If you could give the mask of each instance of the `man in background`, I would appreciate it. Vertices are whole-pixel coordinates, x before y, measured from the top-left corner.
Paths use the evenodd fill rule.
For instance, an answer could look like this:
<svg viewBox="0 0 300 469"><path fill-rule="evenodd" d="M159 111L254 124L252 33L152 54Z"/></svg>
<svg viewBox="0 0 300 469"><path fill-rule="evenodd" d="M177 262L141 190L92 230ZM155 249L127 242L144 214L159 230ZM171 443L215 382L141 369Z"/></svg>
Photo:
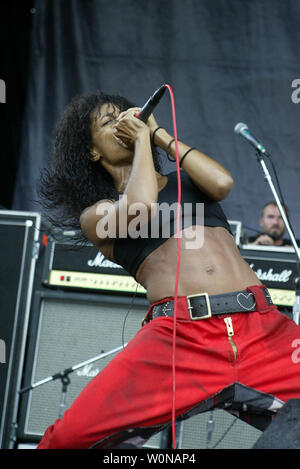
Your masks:
<svg viewBox="0 0 300 469"><path fill-rule="evenodd" d="M290 239L284 238L285 229L285 225L278 208L276 202L272 201L265 204L262 210L260 220L260 225L262 228L262 232L257 235L253 237L248 237L248 244L255 245L263 245L287 247L292 246ZM286 213L288 213L287 207L283 207ZM299 241L296 240L298 245Z"/></svg>

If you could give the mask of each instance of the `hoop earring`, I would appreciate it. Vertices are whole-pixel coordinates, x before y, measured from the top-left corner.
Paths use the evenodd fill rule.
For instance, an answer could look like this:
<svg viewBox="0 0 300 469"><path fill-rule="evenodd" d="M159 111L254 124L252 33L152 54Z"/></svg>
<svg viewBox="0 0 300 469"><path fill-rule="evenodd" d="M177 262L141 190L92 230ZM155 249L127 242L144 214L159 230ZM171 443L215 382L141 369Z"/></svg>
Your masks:
<svg viewBox="0 0 300 469"><path fill-rule="evenodd" d="M92 157L91 155L90 160L92 162L96 162L101 159L101 156L100 155L95 153L91 153Z"/></svg>

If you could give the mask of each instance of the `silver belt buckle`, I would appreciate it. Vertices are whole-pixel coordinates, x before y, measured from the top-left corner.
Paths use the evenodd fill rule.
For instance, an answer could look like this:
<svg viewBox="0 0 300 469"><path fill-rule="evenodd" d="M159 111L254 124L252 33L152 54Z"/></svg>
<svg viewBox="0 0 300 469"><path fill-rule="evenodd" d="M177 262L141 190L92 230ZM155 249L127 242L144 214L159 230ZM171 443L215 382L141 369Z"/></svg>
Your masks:
<svg viewBox="0 0 300 469"><path fill-rule="evenodd" d="M212 317L212 315L209 297L208 293L200 293L202 294L188 295L187 296L187 305L189 312L191 321L192 320L198 320L207 319ZM191 306L190 302L190 298L195 297L199 297L202 296L205 298L207 310L209 312L205 315L200 317L193 317L192 312L193 307Z"/></svg>

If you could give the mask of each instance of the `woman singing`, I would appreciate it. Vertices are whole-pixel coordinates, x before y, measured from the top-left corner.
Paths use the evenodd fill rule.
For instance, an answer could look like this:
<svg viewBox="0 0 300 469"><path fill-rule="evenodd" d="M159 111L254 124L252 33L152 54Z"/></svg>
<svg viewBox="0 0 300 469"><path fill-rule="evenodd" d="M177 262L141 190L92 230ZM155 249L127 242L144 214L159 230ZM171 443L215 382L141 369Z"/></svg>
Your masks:
<svg viewBox="0 0 300 469"><path fill-rule="evenodd" d="M150 307L141 329L123 350L86 387L63 416L47 429L38 448L118 448L131 445L140 446L153 434L171 422L173 395L173 377L172 373L174 317L174 288L176 280L178 245L174 217L159 223L159 235L143 237L133 236L129 228L141 212L144 218L133 226L151 226L161 203L167 207L177 202L178 188L176 170L167 175L161 174L155 146L166 151L175 159L175 140L165 129L159 127L152 114L145 124L135 116L139 109L122 97L98 94L79 97L69 105L58 124L53 163L42 179L42 191L52 208L61 208L59 223L81 229L84 237L90 241L110 260L120 265L146 289ZM180 230L180 263L176 319L175 386L176 418L182 419L215 406L238 409L242 418L249 413L252 424L265 428L256 417L265 410L268 415L282 406L287 399L300 397L299 364L292 360L291 344L300 337L300 328L276 309L268 292L239 252L219 202L228 196L233 184L232 176L221 164L197 150L178 141L178 153L181 169L181 204L190 204L192 212ZM200 203L205 205L201 225L195 211ZM166 224L171 226L168 237L163 234Z"/></svg>

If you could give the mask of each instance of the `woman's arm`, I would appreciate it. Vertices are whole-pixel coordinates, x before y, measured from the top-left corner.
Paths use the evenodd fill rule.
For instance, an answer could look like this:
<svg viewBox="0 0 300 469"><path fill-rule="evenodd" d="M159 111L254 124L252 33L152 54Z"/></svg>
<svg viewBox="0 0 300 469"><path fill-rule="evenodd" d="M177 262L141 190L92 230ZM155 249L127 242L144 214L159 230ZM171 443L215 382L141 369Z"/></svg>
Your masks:
<svg viewBox="0 0 300 469"><path fill-rule="evenodd" d="M210 157L201 152L196 149L192 149L186 156L182 163L182 168L191 178L196 185L208 196L215 200L222 200L227 197L233 185L233 179L230 173L220 164ZM173 137L165 129L161 128L155 132L153 143L165 151L168 148L168 152L175 160L176 156L176 150L175 141L168 147L169 143L172 141ZM178 140L178 144L179 162L190 148L190 147ZM148 120L151 136L152 137L153 133L158 126L153 116Z"/></svg>
<svg viewBox="0 0 300 469"><path fill-rule="evenodd" d="M134 116L140 108L133 108L120 114L115 125L113 126L117 137L134 142L134 155L131 172L126 186L123 192L127 196L128 204L141 203L149 206L153 203L157 202L158 190L157 180L154 166L150 138L150 132L148 126Z"/></svg>

